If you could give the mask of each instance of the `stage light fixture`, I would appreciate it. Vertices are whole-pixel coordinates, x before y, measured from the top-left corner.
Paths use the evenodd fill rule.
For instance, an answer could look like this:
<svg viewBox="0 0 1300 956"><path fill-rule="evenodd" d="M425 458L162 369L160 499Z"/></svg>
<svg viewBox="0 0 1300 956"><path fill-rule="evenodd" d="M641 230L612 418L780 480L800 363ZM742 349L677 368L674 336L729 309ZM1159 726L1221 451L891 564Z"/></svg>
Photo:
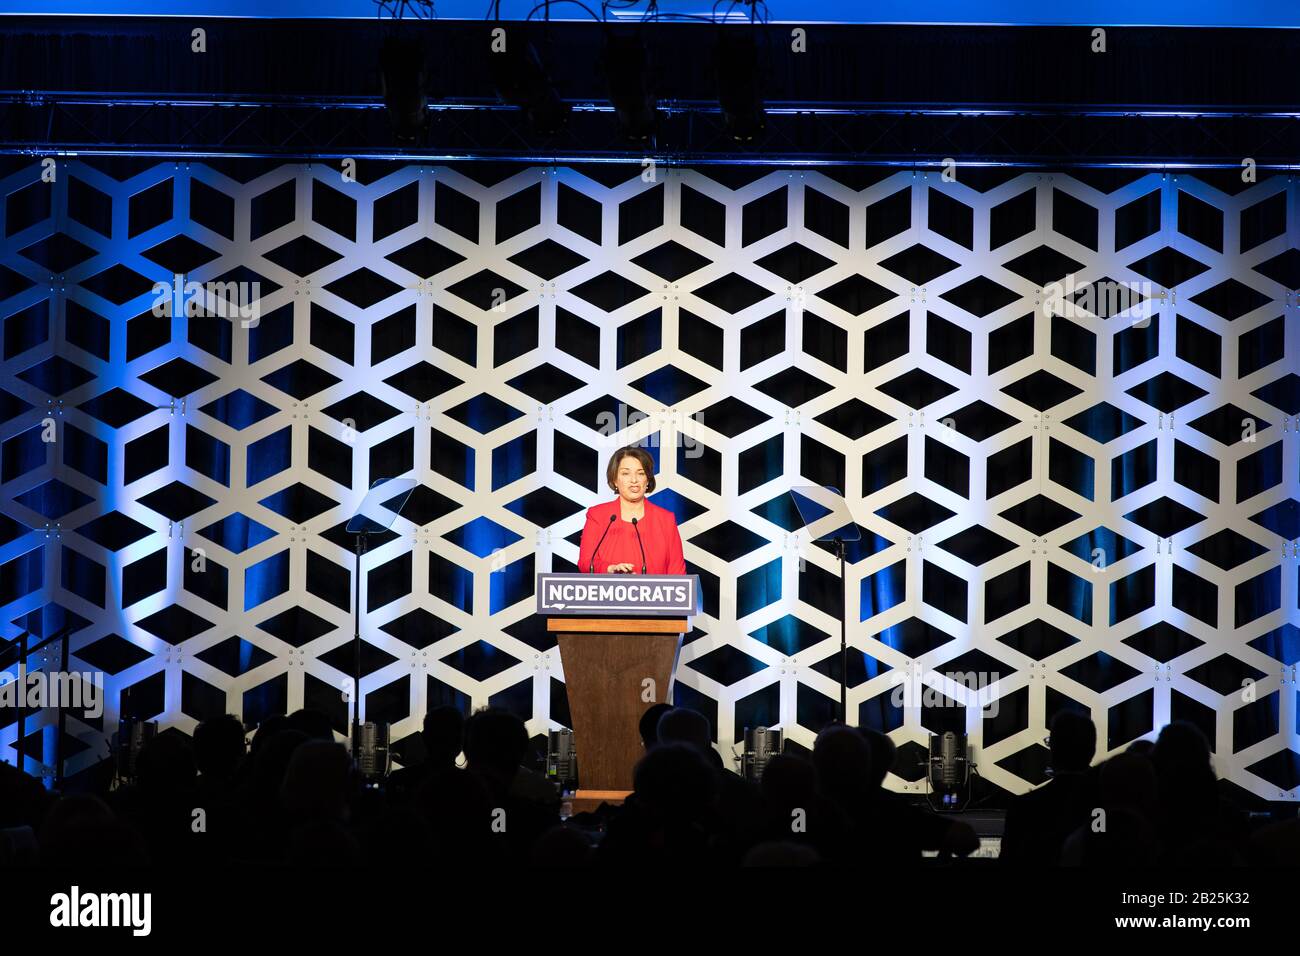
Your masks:
<svg viewBox="0 0 1300 956"><path fill-rule="evenodd" d="M117 733L113 736L112 749L115 760L115 770L117 778L123 781L134 782L138 774L138 760L140 752L147 743L158 735L158 722L127 717L119 720Z"/></svg>
<svg viewBox="0 0 1300 956"><path fill-rule="evenodd" d="M750 728L746 727L744 731L744 750L742 758L742 775L746 780L756 784L760 782L764 771L769 761L775 756L783 753L783 731L764 727Z"/></svg>
<svg viewBox="0 0 1300 956"><path fill-rule="evenodd" d="M938 794L942 802L941 806L933 809L951 811L962 809L970 797L969 790L971 770L967 736L946 730L942 735L931 735L929 745L929 761L928 780L933 793Z"/></svg>
<svg viewBox="0 0 1300 956"><path fill-rule="evenodd" d="M393 35L386 38L382 46L381 67L384 100L388 115L398 140L402 142L415 142L428 125L426 82L426 53L423 44L413 38Z"/></svg>
<svg viewBox="0 0 1300 956"><path fill-rule="evenodd" d="M614 109L620 134L625 139L635 142L646 142L654 136L658 122L657 100L650 88L647 50L640 35L611 33L607 36L602 65L607 84L610 102Z"/></svg>
<svg viewBox="0 0 1300 956"><path fill-rule="evenodd" d="M386 778L391 770L390 749L390 725L386 723L367 722L360 724L355 762L358 770L362 777L369 781Z"/></svg>
<svg viewBox="0 0 1300 956"><path fill-rule="evenodd" d="M737 142L751 142L765 130L766 118L760 89L756 35L751 27L720 28L715 53L715 64L717 72L719 104L729 133Z"/></svg>
<svg viewBox="0 0 1300 956"><path fill-rule="evenodd" d="M519 107L533 130L544 135L553 134L563 127L568 118L569 106L560 99L551 82L532 43L512 36L503 51L489 53L489 62L494 88L502 102Z"/></svg>
<svg viewBox="0 0 1300 956"><path fill-rule="evenodd" d="M578 781L577 758L572 729L565 729L548 732L548 745L546 777L559 786L563 792L576 787Z"/></svg>

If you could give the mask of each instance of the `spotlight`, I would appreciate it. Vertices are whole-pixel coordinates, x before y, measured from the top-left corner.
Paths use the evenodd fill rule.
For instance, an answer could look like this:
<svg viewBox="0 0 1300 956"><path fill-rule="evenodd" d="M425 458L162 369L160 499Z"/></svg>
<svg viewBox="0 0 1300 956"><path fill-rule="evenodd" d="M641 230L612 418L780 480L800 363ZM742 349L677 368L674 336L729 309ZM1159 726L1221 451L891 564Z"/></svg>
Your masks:
<svg viewBox="0 0 1300 956"><path fill-rule="evenodd" d="M422 44L413 39L390 35L384 40L381 56L381 66L384 99L390 121L399 141L414 142L428 124L427 99L425 91L426 69L426 55Z"/></svg>
<svg viewBox="0 0 1300 956"><path fill-rule="evenodd" d="M368 782L388 777L391 768L389 743L390 733L390 725L386 723L367 722L360 725L355 758L357 769Z"/></svg>
<svg viewBox="0 0 1300 956"><path fill-rule="evenodd" d="M616 115L620 133L625 139L637 142L647 141L654 135L659 117L656 97L649 89L647 52L641 37L634 35L611 33L607 38L604 55L603 68L608 88L610 101Z"/></svg>
<svg viewBox="0 0 1300 956"><path fill-rule="evenodd" d="M119 720L118 729L112 743L117 777L121 780L134 781L138 773L138 760L139 754L144 745L158 735L158 724L154 721L146 721L128 717Z"/></svg>
<svg viewBox="0 0 1300 956"><path fill-rule="evenodd" d="M753 141L765 128L764 106L759 85L757 49L753 29L743 28L720 28L715 54L720 105L728 132L737 142Z"/></svg>
<svg viewBox="0 0 1300 956"><path fill-rule="evenodd" d="M966 735L948 731L940 735L930 735L928 780L934 792L940 795L942 802L941 810L957 810L969 800L970 767Z"/></svg>
<svg viewBox="0 0 1300 956"><path fill-rule="evenodd" d="M783 752L783 731L763 727L744 729L744 750L742 760L742 774L745 779L756 784L760 782L767 764L771 758Z"/></svg>
<svg viewBox="0 0 1300 956"><path fill-rule="evenodd" d="M572 730L568 729L548 732L547 778L560 786L562 791L573 789L578 781L576 752Z"/></svg>
<svg viewBox="0 0 1300 956"><path fill-rule="evenodd" d="M513 36L508 36L503 49L489 53L490 68L495 89L502 102L519 107L524 113L529 124L536 132L547 135L557 132L566 122L570 106L562 101L552 86L535 48L516 31Z"/></svg>

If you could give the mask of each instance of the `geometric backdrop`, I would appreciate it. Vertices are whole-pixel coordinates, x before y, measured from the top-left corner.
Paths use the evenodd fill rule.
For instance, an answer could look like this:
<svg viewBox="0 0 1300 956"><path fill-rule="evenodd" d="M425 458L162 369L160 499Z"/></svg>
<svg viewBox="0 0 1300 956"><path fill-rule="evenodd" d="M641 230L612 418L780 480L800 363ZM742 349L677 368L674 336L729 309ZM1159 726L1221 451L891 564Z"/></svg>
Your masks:
<svg viewBox="0 0 1300 956"><path fill-rule="evenodd" d="M586 506L609 498L602 469L615 446L643 441L658 463L657 502L678 514L688 566L705 584L705 606L681 653L673 699L707 713L728 758L746 726L781 725L789 742L808 747L839 699L838 561L802 532L786 491L811 482L842 488L863 535L847 551L850 718L891 733L903 757L891 787L915 786L929 732L964 729L984 779L1018 793L1045 779L1049 720L1060 708L1084 708L1099 725L1099 756L1182 718L1205 729L1220 776L1264 799L1300 799L1300 556L1300 183L1153 172L956 171L956 182L913 170L680 169L363 165L355 182L325 164L64 161L44 183L39 162L4 170L0 261L0 605L4 638L73 626L72 665L107 673L104 717L69 721L74 773L103 753L103 735L128 713L191 732L200 718L231 711L251 726L273 713L317 706L345 732L351 656L352 541L342 528L373 479L412 473L420 484L393 532L372 539L364 580L364 714L410 737L428 706L500 704L524 716L534 736L569 722L558 649L533 614L534 573L573 569ZM153 313L155 282L259 282L258 320ZM49 759L53 714L28 719L27 753ZM0 711L0 751L14 759L17 723ZM1105 291L1137 289L1142 306L1125 312Z"/></svg>

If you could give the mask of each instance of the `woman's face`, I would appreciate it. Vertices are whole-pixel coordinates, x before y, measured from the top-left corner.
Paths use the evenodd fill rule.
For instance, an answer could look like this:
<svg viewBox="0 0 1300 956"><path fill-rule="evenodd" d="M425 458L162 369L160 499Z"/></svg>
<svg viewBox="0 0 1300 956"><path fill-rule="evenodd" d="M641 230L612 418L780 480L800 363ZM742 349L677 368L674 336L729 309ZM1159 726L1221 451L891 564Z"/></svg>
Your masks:
<svg viewBox="0 0 1300 956"><path fill-rule="evenodd" d="M636 457L626 456L620 460L616 471L615 482L616 489L622 498L630 502L636 502L642 499L645 495L648 478L642 465Z"/></svg>

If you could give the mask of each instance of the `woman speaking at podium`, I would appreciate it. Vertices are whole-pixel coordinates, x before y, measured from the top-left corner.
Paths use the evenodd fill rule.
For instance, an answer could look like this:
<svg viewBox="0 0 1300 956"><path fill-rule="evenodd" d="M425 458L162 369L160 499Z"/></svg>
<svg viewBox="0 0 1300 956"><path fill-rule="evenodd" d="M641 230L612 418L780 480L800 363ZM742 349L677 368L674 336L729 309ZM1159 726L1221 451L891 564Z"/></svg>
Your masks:
<svg viewBox="0 0 1300 956"><path fill-rule="evenodd" d="M629 446L618 449L609 460L606 475L608 485L618 496L613 500L589 508L580 544L579 570L584 573L642 573L654 575L686 573L681 540L674 513L648 501L646 496L655 490L654 461L644 449Z"/></svg>

